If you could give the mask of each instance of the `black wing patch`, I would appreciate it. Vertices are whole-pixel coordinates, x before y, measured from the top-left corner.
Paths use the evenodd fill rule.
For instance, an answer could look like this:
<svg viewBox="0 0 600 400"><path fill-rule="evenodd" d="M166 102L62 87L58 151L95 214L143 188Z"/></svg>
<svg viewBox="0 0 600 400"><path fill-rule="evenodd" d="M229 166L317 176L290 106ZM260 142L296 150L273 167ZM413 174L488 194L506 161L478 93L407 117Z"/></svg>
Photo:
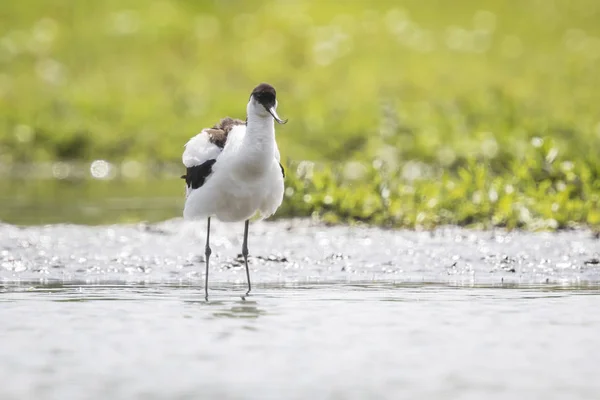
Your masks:
<svg viewBox="0 0 600 400"><path fill-rule="evenodd" d="M201 164L196 166L188 167L186 171L186 174L181 176L182 179L185 179L187 187L193 189L197 189L204 185L206 179L212 171L212 167L216 160L217 159L208 160Z"/></svg>
<svg viewBox="0 0 600 400"><path fill-rule="evenodd" d="M281 169L282 175L285 179L285 172L284 168L280 162L279 164Z"/></svg>

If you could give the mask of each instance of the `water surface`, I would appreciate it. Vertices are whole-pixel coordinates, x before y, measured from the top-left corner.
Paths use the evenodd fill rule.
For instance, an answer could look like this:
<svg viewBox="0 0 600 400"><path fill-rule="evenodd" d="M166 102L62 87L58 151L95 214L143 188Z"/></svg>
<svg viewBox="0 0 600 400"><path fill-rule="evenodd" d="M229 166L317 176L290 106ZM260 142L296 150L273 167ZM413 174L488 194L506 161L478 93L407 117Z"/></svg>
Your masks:
<svg viewBox="0 0 600 400"><path fill-rule="evenodd" d="M389 231L360 227L327 227L304 220L253 223L250 232L251 270L255 293L243 301L245 273L239 256L243 224L213 224L214 262L210 277L210 300L203 301L203 268L204 222L190 223L172 220L163 223L101 226L55 225L23 227L0 224L0 399L136 399L279 399L518 398L595 399L600 391L597 375L600 356L600 280L599 243L590 232L533 233L482 232L445 227L432 232Z"/></svg>
<svg viewBox="0 0 600 400"><path fill-rule="evenodd" d="M547 288L463 288L432 285L357 284L315 285L267 285L257 288L257 294L244 302L232 294L238 287L216 286L212 302L202 302L198 287L150 286L80 286L8 288L0 295L0 317L4 324L0 332L0 373L3 383L0 390L2 399L33 398L61 399L65 398L114 399L149 398L250 398L255 399L362 398L597 398L600 318L597 312L600 301L596 290Z"/></svg>

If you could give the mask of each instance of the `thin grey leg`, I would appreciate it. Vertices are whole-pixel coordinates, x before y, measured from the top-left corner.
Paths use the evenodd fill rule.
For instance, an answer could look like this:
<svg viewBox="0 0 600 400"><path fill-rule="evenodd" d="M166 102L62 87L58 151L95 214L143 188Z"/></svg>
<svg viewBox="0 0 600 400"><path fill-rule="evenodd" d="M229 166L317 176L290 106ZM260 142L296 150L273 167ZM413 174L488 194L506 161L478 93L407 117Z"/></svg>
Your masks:
<svg viewBox="0 0 600 400"><path fill-rule="evenodd" d="M206 270L205 275L205 300L209 301L208 300L208 287L209 265L209 260L211 253L211 249L209 245L210 231L210 217L208 217L207 224L207 234L206 236L205 255Z"/></svg>
<svg viewBox="0 0 600 400"><path fill-rule="evenodd" d="M249 269L248 264L248 236L249 220L246 220L245 222L244 237L242 249L242 254L244 258L245 265L247 278L248 288L247 293L246 291L246 296L250 294L251 290L251 285Z"/></svg>

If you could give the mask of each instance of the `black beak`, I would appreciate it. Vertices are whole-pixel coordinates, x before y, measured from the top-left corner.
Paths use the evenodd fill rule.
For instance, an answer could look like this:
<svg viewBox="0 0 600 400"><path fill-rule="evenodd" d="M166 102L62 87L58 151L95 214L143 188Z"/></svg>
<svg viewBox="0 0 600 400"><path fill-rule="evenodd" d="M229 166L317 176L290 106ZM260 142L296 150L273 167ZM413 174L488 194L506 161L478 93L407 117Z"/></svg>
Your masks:
<svg viewBox="0 0 600 400"><path fill-rule="evenodd" d="M275 109L275 106L271 106L273 107L267 108L267 110L279 124L285 124L289 121L286 119L287 120L282 120L278 115Z"/></svg>

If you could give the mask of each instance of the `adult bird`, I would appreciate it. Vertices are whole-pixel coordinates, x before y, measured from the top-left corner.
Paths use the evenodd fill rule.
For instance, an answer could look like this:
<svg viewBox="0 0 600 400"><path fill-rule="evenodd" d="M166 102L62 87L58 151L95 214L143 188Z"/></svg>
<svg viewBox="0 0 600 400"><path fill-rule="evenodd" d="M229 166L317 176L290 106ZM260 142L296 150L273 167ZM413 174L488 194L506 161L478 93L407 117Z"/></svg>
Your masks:
<svg viewBox="0 0 600 400"><path fill-rule="evenodd" d="M182 159L187 171L182 177L186 183L186 200L183 214L185 219L207 218L207 229L205 251L206 272L205 277L205 298L208 299L208 279L211 250L209 241L211 216L225 222L245 221L242 250L246 271L248 287L246 295L252 291L248 263L248 237L249 219L259 212L262 219L275 213L282 201L284 192L284 170L280 163L280 155L275 138L275 121L284 125L288 120L282 120L276 112L277 102L275 89L267 83L262 83L252 90L247 107L247 116L245 121L226 117L211 128L204 129L186 143Z"/></svg>

